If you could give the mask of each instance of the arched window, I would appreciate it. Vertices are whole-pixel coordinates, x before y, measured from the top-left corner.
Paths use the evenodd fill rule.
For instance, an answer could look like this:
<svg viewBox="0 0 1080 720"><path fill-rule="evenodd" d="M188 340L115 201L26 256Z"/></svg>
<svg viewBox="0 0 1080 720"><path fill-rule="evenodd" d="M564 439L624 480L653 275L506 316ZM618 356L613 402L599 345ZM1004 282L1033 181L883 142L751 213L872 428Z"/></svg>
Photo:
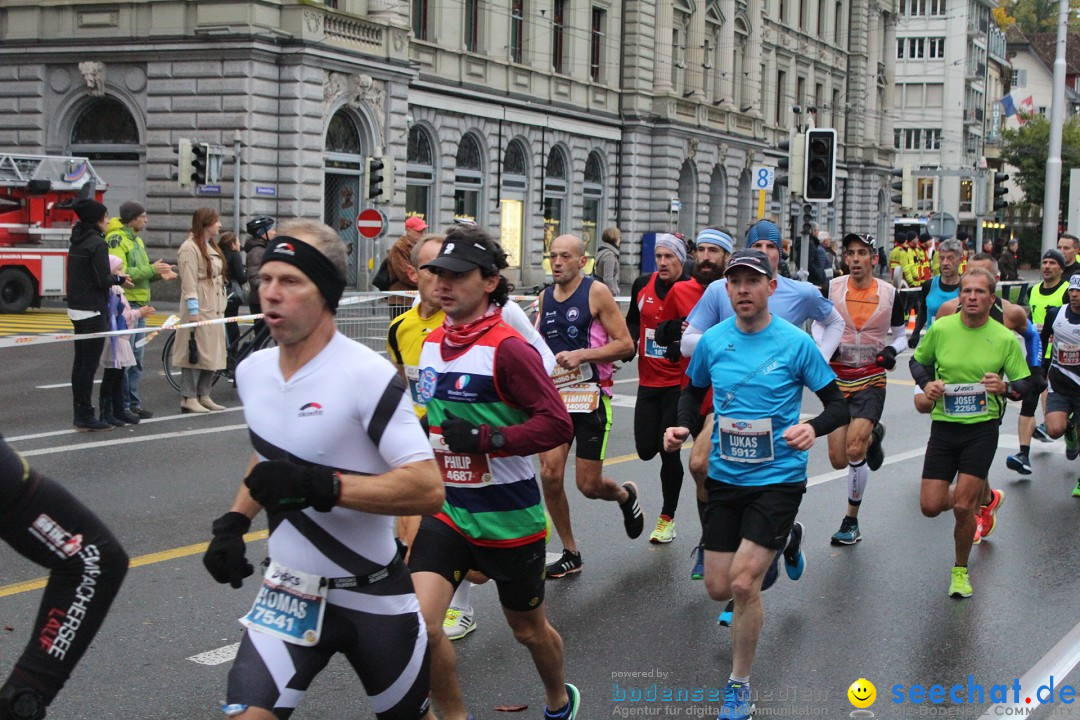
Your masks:
<svg viewBox="0 0 1080 720"><path fill-rule="evenodd" d="M594 257L600 230L599 225L603 216L602 206L604 195L603 163L599 152L593 151L588 156L585 168L583 191L583 210L582 235L585 242L587 252Z"/></svg>
<svg viewBox="0 0 1080 720"><path fill-rule="evenodd" d="M408 139L406 185L406 216L418 216L425 219L430 215L435 173L432 142L427 132L420 125L414 125L409 132Z"/></svg>
<svg viewBox="0 0 1080 720"><path fill-rule="evenodd" d="M513 140L508 145L502 159L501 197L500 201L501 217L500 221L501 243L507 255L507 261L510 267L521 267L522 248L525 222L524 203L527 196L529 168L526 147L521 140Z"/></svg>
<svg viewBox="0 0 1080 720"><path fill-rule="evenodd" d="M324 222L336 230L348 248L347 263L347 281L350 287L369 289L369 260L379 255L371 240L362 240L357 232L356 223L359 210L367 204L366 196L367 188L361 187L365 170L365 154L361 133L353 114L344 108L336 112L328 124L324 146Z"/></svg>
<svg viewBox="0 0 1080 720"><path fill-rule="evenodd" d="M124 105L116 99L104 97L95 100L85 106L73 124L70 143L72 150L91 159L124 160L140 160L139 147L140 145L139 130L134 118Z"/></svg>
<svg viewBox="0 0 1080 720"><path fill-rule="evenodd" d="M682 208L679 214L677 230L686 238L693 238L697 228L697 173L692 161L688 159L684 162L680 172L678 183L678 196L682 203Z"/></svg>
<svg viewBox="0 0 1080 720"><path fill-rule="evenodd" d="M721 71L723 32L725 20L718 3L714 1L707 6L705 18L706 22L704 63L705 81L705 90L707 98L714 101L731 100L723 95L722 80L723 76Z"/></svg>
<svg viewBox="0 0 1080 720"><path fill-rule="evenodd" d="M480 222L479 217L482 205L482 192L484 183L483 156L477 137L471 134L467 134L462 137L456 156L454 214L455 219L465 219Z"/></svg>
<svg viewBox="0 0 1080 720"><path fill-rule="evenodd" d="M742 113L751 108L753 104L753 97L750 74L749 39L749 27L744 18L736 18L734 27L735 33L735 50L733 74L734 74L733 83L736 105Z"/></svg>
<svg viewBox="0 0 1080 720"><path fill-rule="evenodd" d="M566 225L566 215L569 180L568 162L561 148L555 147L549 153L545 170L544 191L545 256L549 250L551 241L562 233Z"/></svg>

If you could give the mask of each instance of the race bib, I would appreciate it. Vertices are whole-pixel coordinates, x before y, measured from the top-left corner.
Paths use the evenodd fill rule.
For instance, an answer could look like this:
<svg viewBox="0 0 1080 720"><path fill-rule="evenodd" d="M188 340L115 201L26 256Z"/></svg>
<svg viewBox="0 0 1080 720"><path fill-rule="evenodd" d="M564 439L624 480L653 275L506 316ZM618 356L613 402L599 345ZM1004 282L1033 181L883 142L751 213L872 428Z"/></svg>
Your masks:
<svg viewBox="0 0 1080 720"><path fill-rule="evenodd" d="M430 440L444 483L460 487L480 487L492 484L493 478L491 473L489 457L485 454L461 453L455 453L450 451L443 436L438 431L432 430L430 436Z"/></svg>
<svg viewBox="0 0 1080 720"><path fill-rule="evenodd" d="M944 389L945 393L943 397L945 415L951 417L971 417L984 414L988 411L987 398L987 392L985 386L980 383L973 384L945 384Z"/></svg>
<svg viewBox="0 0 1080 720"><path fill-rule="evenodd" d="M645 329L645 333L644 356L648 358L664 358L667 350L666 346L657 344L655 340L655 329Z"/></svg>
<svg viewBox="0 0 1080 720"><path fill-rule="evenodd" d="M419 406L426 406L426 400L421 394L419 389L420 373L419 367L415 366L405 365L404 368L406 377L409 387L413 403Z"/></svg>
<svg viewBox="0 0 1080 720"><path fill-rule="evenodd" d="M325 609L325 580L321 577L290 569L271 560L258 594L250 611L240 619L241 624L252 630L266 634L296 645L313 646L319 642Z"/></svg>
<svg viewBox="0 0 1080 720"><path fill-rule="evenodd" d="M1080 345L1076 344L1055 343L1054 347L1057 363L1061 365L1080 365Z"/></svg>
<svg viewBox="0 0 1080 720"><path fill-rule="evenodd" d="M875 364L878 351L873 346L869 346L856 343L841 343L839 347L839 352L840 364L846 366L860 368Z"/></svg>
<svg viewBox="0 0 1080 720"><path fill-rule="evenodd" d="M593 379L593 367L591 363L584 363L573 369L567 369L557 365L551 370L551 378L556 387L561 387L567 385L579 384Z"/></svg>
<svg viewBox="0 0 1080 720"><path fill-rule="evenodd" d="M761 463L773 460L774 456L771 418L755 420L742 420L725 417L717 417L716 422L719 433L719 447L721 457L726 460L747 463Z"/></svg>
<svg viewBox="0 0 1080 720"><path fill-rule="evenodd" d="M564 386L559 389L560 395L566 408L569 413L587 413L595 411L599 407L601 389L594 383L587 383Z"/></svg>

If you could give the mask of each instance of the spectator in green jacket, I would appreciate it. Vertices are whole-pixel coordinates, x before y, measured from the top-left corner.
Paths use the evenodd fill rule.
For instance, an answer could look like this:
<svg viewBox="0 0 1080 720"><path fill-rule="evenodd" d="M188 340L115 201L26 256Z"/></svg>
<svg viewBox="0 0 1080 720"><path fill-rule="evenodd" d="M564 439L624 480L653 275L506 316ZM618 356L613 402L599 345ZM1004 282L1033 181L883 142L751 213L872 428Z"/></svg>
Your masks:
<svg viewBox="0 0 1080 720"><path fill-rule="evenodd" d="M175 268L161 259L152 263L149 259L144 242L138 234L148 225L148 217L144 206L135 200L121 204L119 216L111 221L105 240L111 254L119 258L122 263L122 273L130 276L134 286L125 291L125 296L132 309L136 310L149 304L151 296L150 283L159 280L172 280L176 278ZM136 362L125 370L127 410L143 419L151 417L152 412L143 408L139 391L143 365L143 348L135 345L144 335L130 335ZM136 327L145 327L145 319L140 317Z"/></svg>

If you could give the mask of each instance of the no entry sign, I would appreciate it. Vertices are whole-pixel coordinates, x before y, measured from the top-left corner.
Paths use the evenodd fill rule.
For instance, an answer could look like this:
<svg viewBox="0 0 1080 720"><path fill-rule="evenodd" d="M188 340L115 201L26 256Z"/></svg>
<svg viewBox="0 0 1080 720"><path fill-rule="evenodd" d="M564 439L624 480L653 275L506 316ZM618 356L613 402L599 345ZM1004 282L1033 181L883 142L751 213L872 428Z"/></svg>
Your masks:
<svg viewBox="0 0 1080 720"><path fill-rule="evenodd" d="M378 209L370 208L364 210L358 215L357 222L357 230L362 237L370 239L380 237L386 231L387 220L384 214Z"/></svg>

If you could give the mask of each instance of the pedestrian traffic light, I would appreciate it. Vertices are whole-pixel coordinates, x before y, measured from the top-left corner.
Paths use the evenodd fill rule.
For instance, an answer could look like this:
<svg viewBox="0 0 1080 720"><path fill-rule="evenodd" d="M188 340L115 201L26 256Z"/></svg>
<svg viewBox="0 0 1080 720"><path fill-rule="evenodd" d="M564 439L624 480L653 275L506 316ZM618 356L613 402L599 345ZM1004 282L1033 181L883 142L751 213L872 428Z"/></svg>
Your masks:
<svg viewBox="0 0 1080 720"><path fill-rule="evenodd" d="M192 164L192 144L189 139L183 138L178 141L177 153L178 155L178 164L177 169L173 174L173 178L176 179L180 188L185 188L191 185L193 169Z"/></svg>
<svg viewBox="0 0 1080 720"><path fill-rule="evenodd" d="M804 198L809 201L824 202L832 202L835 198L836 140L836 131L832 129L811 129L806 133L805 154L805 177L803 185Z"/></svg>
<svg viewBox="0 0 1080 720"><path fill-rule="evenodd" d="M1004 197L1008 192L1008 188L1001 185L1010 178L1006 173L1000 172L993 172L990 175L991 192L990 196L992 200L991 210L995 212L1005 208L1010 204Z"/></svg>
<svg viewBox="0 0 1080 720"><path fill-rule="evenodd" d="M892 170L890 174L895 177L901 178L901 181L894 181L890 186L895 190L901 190L900 194L891 196L892 201L901 208L910 209L914 209L915 203L915 198L914 179L911 166L906 163L902 168Z"/></svg>
<svg viewBox="0 0 1080 720"><path fill-rule="evenodd" d="M208 146L203 143L191 143L191 164L192 170L191 179L193 184L197 187L206 185L208 176Z"/></svg>
<svg viewBox="0 0 1080 720"><path fill-rule="evenodd" d="M784 153L778 161L778 168L788 174L783 177L775 181L779 184L788 186L790 191L794 195L801 195L803 191L803 169L805 145L802 137L796 135L794 140L787 140L779 142L779 149Z"/></svg>
<svg viewBox="0 0 1080 720"><path fill-rule="evenodd" d="M374 201L384 194L383 185L386 165L383 158L373 157L367 158L367 198Z"/></svg>

